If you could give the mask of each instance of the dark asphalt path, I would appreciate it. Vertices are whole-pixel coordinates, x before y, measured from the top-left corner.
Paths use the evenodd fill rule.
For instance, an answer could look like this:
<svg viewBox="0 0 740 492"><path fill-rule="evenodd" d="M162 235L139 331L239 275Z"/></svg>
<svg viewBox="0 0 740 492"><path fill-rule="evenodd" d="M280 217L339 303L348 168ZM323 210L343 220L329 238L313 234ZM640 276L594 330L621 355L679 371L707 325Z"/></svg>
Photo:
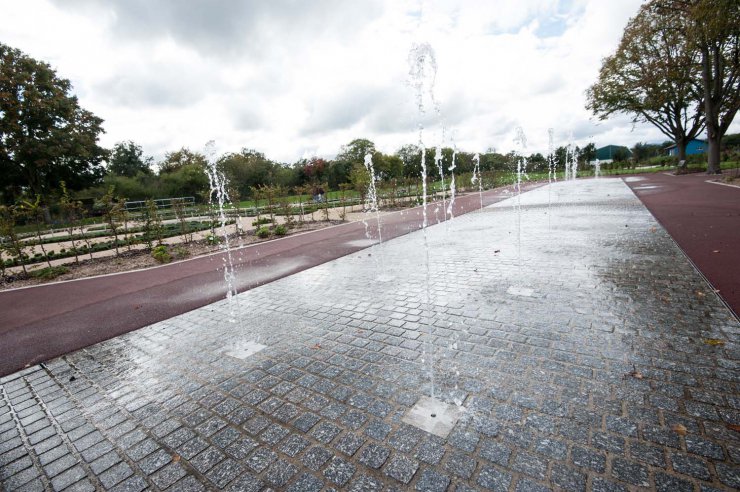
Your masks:
<svg viewBox="0 0 740 492"><path fill-rule="evenodd" d="M638 175L643 180L624 179L649 210L674 239L737 315L740 314L740 188L720 185L706 182L717 177L702 173L680 176L659 173Z"/></svg>
<svg viewBox="0 0 740 492"><path fill-rule="evenodd" d="M226 289L223 274L223 254L219 253L178 263L137 271L0 292L0 376L186 312L225 298ZM241 292L360 250L374 243L366 238L364 223L352 222L332 227L248 246L232 251L236 277L235 288ZM391 239L419 229L422 223L422 206L382 216L382 240ZM459 215L481 208L479 194L470 194L456 199L454 214ZM483 192L483 206L511 197L506 187ZM428 206L429 225L435 224L435 208L442 217L442 206L435 203ZM375 236L375 221L373 217L368 221L371 233ZM542 185L533 183L525 186L524 191Z"/></svg>

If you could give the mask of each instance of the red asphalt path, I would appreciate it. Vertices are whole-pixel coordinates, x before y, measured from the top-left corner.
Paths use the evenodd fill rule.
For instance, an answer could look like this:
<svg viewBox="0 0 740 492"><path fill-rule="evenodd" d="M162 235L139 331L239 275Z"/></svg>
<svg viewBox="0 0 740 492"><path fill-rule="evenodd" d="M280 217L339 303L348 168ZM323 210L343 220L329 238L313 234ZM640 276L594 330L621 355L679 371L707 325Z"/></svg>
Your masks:
<svg viewBox="0 0 740 492"><path fill-rule="evenodd" d="M23 368L158 322L225 298L226 291L223 273L224 252L186 261L143 270L17 289L0 292L0 377ZM336 226L235 249L232 254L236 277L235 289L241 292L352 253L371 245L367 240L362 222L351 222ZM419 229L422 223L422 207L417 207L382 216L382 234L384 239L391 239ZM460 215L481 208L478 193L457 197L454 215ZM511 187L491 190L483 193L483 206L511 197L502 191ZM436 203L428 206L430 224L434 223ZM531 189L539 184L529 184L523 189Z"/></svg>
<svg viewBox="0 0 740 492"><path fill-rule="evenodd" d="M678 176L657 173L640 175L624 179L638 197L678 244L736 314L740 314L740 188L706 182L718 178L703 173ZM636 177L643 178L635 182Z"/></svg>

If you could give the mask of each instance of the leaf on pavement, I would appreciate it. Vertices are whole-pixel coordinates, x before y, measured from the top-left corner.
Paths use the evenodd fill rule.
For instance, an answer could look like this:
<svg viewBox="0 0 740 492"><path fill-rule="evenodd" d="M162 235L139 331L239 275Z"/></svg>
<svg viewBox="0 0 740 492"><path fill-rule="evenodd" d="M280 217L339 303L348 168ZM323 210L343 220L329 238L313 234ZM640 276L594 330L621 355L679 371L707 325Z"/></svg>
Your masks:
<svg viewBox="0 0 740 492"><path fill-rule="evenodd" d="M725 345L725 341L720 339L719 339L708 338L703 340L704 343L711 346L721 346Z"/></svg>
<svg viewBox="0 0 740 492"><path fill-rule="evenodd" d="M727 428L734 431L739 432L740 432L740 425L736 424L727 424Z"/></svg>
<svg viewBox="0 0 740 492"><path fill-rule="evenodd" d="M678 434L684 437L687 433L687 429L684 425L680 424L676 424L672 426L672 430Z"/></svg>
<svg viewBox="0 0 740 492"><path fill-rule="evenodd" d="M323 348L322 347L320 343L319 343L317 343L310 348L316 350Z"/></svg>

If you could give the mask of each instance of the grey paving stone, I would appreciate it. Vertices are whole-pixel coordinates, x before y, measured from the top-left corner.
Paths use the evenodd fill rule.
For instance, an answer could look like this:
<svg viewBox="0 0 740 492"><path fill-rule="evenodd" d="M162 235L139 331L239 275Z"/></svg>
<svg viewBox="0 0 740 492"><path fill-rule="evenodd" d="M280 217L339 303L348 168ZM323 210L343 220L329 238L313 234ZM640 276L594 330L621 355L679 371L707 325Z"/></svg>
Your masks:
<svg viewBox="0 0 740 492"><path fill-rule="evenodd" d="M690 492L694 491L694 485L689 481L661 472L655 473L655 490L661 492Z"/></svg>
<svg viewBox="0 0 740 492"><path fill-rule="evenodd" d="M431 465L436 465L441 461L446 451L445 445L435 440L429 439L421 442L416 452L413 457Z"/></svg>
<svg viewBox="0 0 740 492"><path fill-rule="evenodd" d="M111 451L95 459L90 465L91 470L96 474L100 474L101 473L122 461L121 456L115 451Z"/></svg>
<svg viewBox="0 0 740 492"><path fill-rule="evenodd" d="M371 468L378 469L385 463L390 453L390 449L373 443L370 443L362 450L359 456L359 462Z"/></svg>
<svg viewBox="0 0 740 492"><path fill-rule="evenodd" d="M268 483L280 488L285 486L297 472L298 468L284 460L279 460L270 465L270 466L267 470L265 477Z"/></svg>
<svg viewBox="0 0 740 492"><path fill-rule="evenodd" d="M480 471L476 483L477 485L485 489L500 492L508 491L512 480L511 474L499 470L490 466L483 466Z"/></svg>
<svg viewBox="0 0 740 492"><path fill-rule="evenodd" d="M234 460L227 458L205 474L208 479L219 489L223 490L229 483L235 479L244 471L244 467Z"/></svg>
<svg viewBox="0 0 740 492"><path fill-rule="evenodd" d="M225 451L231 457L238 460L242 460L250 454L254 448L258 447L258 442L248 437L244 437L239 439L227 447Z"/></svg>
<svg viewBox="0 0 740 492"><path fill-rule="evenodd" d="M599 473L604 473L606 466L606 457L603 455L585 448L581 448L576 446L572 450L571 458L573 463L577 466L590 469Z"/></svg>
<svg viewBox="0 0 740 492"><path fill-rule="evenodd" d="M350 463L338 457L333 457L323 472L324 477L325 477L332 482L340 486L345 485L352 477L356 470L356 467Z"/></svg>
<svg viewBox="0 0 740 492"><path fill-rule="evenodd" d="M172 461L172 457L166 450L160 449L149 455L137 462L138 467L146 474L150 475Z"/></svg>
<svg viewBox="0 0 740 492"><path fill-rule="evenodd" d="M324 483L319 479L309 473L304 473L285 490L288 492L320 492L324 487Z"/></svg>
<svg viewBox="0 0 740 492"><path fill-rule="evenodd" d="M331 452L324 448L317 446L315 446L307 450L302 459L302 463L310 469L316 471L318 471L333 455Z"/></svg>
<svg viewBox="0 0 740 492"><path fill-rule="evenodd" d="M458 451L457 451L447 453L447 456L443 466L445 470L453 475L460 477L464 479L469 479L472 475L478 463L468 455Z"/></svg>
<svg viewBox="0 0 740 492"><path fill-rule="evenodd" d="M173 462L158 471L151 476L151 478L155 485L161 489L165 489L179 480L187 474L181 463Z"/></svg>
<svg viewBox="0 0 740 492"><path fill-rule="evenodd" d="M60 491L73 484L85 478L86 474L85 470L80 466L78 465L63 472L51 480L51 485L55 491Z"/></svg>
<svg viewBox="0 0 740 492"><path fill-rule="evenodd" d="M133 471L129 465L124 462L120 462L99 475L98 478L105 488L109 489L119 483L133 474Z"/></svg>
<svg viewBox="0 0 740 492"><path fill-rule="evenodd" d="M674 470L679 473L692 476L704 480L709 480L710 476L706 463L701 459L680 453L673 453L669 456Z"/></svg>
<svg viewBox="0 0 740 492"><path fill-rule="evenodd" d="M615 458L612 463L612 470L611 474L613 477L631 484L643 487L649 486L648 473L648 469L645 467L636 463L620 458Z"/></svg>
<svg viewBox="0 0 740 492"><path fill-rule="evenodd" d="M190 463L195 469L204 474L223 460L225 457L224 453L212 446L199 454L194 458L190 460Z"/></svg>
<svg viewBox="0 0 740 492"><path fill-rule="evenodd" d="M246 463L251 469L258 473L262 471L270 465L274 461L277 459L277 454L273 452L266 448L258 448L249 458Z"/></svg>

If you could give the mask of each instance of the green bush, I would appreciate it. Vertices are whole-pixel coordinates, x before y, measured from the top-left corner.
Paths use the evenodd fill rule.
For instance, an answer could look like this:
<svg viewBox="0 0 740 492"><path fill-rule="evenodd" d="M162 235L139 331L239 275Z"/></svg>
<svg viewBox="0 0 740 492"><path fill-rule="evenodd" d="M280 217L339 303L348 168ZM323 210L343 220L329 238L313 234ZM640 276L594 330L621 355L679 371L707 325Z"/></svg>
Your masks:
<svg viewBox="0 0 740 492"><path fill-rule="evenodd" d="M262 217L258 219L253 221L252 224L254 226L258 226L266 224L270 224L272 222L269 218L265 217Z"/></svg>
<svg viewBox="0 0 740 492"><path fill-rule="evenodd" d="M166 245L161 245L154 247L151 254L154 259L161 263L169 263L172 259L172 258L167 249Z"/></svg>
<svg viewBox="0 0 740 492"><path fill-rule="evenodd" d="M270 230L266 227L263 226L256 230L255 234L260 238L267 238L270 234Z"/></svg>
<svg viewBox="0 0 740 492"><path fill-rule="evenodd" d="M191 254L190 253L187 249L181 246L179 246L174 248L174 256L179 259L182 259L187 257Z"/></svg>
<svg viewBox="0 0 740 492"><path fill-rule="evenodd" d="M286 226L281 224L276 227L274 231L275 235L279 236L283 236L287 234L288 231Z"/></svg>
<svg viewBox="0 0 740 492"><path fill-rule="evenodd" d="M47 280L53 279L59 276L68 272L70 270L66 267L62 266L55 266L51 267L46 267L41 269L29 271L29 275L34 278L39 278Z"/></svg>

